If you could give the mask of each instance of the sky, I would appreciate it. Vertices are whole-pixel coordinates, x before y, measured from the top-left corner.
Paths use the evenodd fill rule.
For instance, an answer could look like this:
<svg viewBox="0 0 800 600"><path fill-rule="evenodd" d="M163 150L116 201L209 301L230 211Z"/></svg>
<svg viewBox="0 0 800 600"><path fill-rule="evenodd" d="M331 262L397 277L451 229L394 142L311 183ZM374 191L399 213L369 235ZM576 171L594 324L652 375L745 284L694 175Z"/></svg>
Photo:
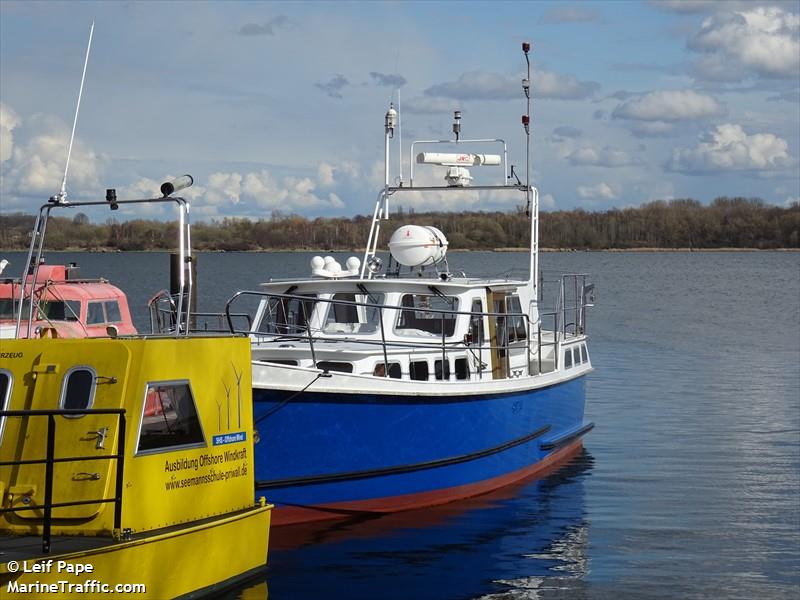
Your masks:
<svg viewBox="0 0 800 600"><path fill-rule="evenodd" d="M33 212L60 189L90 26L95 27L67 184L68 201L103 199L107 188L116 188L119 199L155 196L162 180L190 172L196 184L182 194L192 201L193 219L269 218L277 211L309 217L370 214L384 180L384 116L390 101L400 104L401 133L392 140L392 153L403 143L402 178L409 181L409 142L422 139L450 139L453 110L462 110L462 139L506 139L511 163L525 173L524 99L521 83L526 68L520 42L532 44L531 173L544 210L603 210L636 206L658 199L693 198L707 204L719 196L757 197L781 207L800 200L800 2L725 1L507 2L41 2L0 0L0 213ZM512 210L522 202L517 194L452 195L413 193L393 202L417 210ZM443 182L440 170L415 164L415 182L433 184ZM498 166L473 169L476 183L502 181ZM164 208L144 206L134 216L167 219ZM461 150L496 153L498 145L461 145ZM390 166L392 183L401 177L400 160L394 156Z"/></svg>

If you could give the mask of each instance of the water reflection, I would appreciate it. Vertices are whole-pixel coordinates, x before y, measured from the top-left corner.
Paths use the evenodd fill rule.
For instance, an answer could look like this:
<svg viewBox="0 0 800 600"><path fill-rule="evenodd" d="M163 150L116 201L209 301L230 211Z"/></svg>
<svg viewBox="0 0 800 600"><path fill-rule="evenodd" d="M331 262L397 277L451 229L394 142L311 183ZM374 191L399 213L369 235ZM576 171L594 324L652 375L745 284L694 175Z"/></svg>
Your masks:
<svg viewBox="0 0 800 600"><path fill-rule="evenodd" d="M585 450L558 471L483 496L430 509L379 516L366 516L337 521L274 529L271 536L269 566L266 578L271 599L322 598L372 599L377 598L453 599L481 597L495 599L556 597L549 592L561 594L567 588L579 596L588 567L587 549L588 531L584 501L584 479L591 474L594 458ZM237 598L249 600L267 594L264 580L241 589Z"/></svg>

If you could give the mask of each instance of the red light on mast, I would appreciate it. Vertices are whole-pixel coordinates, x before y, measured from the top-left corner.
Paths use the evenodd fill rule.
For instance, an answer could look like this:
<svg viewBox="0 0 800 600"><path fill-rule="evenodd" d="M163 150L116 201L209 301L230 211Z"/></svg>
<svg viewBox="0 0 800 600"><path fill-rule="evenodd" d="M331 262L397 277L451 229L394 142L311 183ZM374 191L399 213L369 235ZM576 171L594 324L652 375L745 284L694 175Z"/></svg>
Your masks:
<svg viewBox="0 0 800 600"><path fill-rule="evenodd" d="M528 53L530 50L530 43L528 42L523 42L522 45L522 49L525 54L529 54Z"/></svg>

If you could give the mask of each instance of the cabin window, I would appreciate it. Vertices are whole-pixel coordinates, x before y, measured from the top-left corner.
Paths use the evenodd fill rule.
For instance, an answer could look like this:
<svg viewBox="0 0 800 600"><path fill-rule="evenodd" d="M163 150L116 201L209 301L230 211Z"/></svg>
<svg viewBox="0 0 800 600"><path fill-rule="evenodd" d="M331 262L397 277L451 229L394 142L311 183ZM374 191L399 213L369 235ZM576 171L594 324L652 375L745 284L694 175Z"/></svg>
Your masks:
<svg viewBox="0 0 800 600"><path fill-rule="evenodd" d="M88 409L92 404L94 397L96 386L96 375L94 370L85 366L76 366L67 371L64 377L61 394L60 408L65 409ZM76 415L77 418L83 415Z"/></svg>
<svg viewBox="0 0 800 600"><path fill-rule="evenodd" d="M106 313L106 322L111 323L116 323L121 321L121 315L119 305L115 299L114 301L108 301L104 302L104 305Z"/></svg>
<svg viewBox="0 0 800 600"><path fill-rule="evenodd" d="M103 307L103 302L91 302L88 304L87 317L87 324L92 325L101 324L105 322Z"/></svg>
<svg viewBox="0 0 800 600"><path fill-rule="evenodd" d="M94 325L108 323L116 323L121 321L121 316L118 302L114 299L113 301L91 302L88 304L87 317L87 325Z"/></svg>
<svg viewBox="0 0 800 600"><path fill-rule="evenodd" d="M415 361L410 363L410 379L415 380L423 381L427 381L429 376L429 369L427 361Z"/></svg>
<svg viewBox="0 0 800 600"><path fill-rule="evenodd" d="M15 317L15 303L13 299L0 299L0 319L8 320Z"/></svg>
<svg viewBox="0 0 800 600"><path fill-rule="evenodd" d="M137 454L174 448L197 447L205 446L205 439L198 415L190 384L186 381L147 383L137 450ZM223 407L218 399L218 416L222 415Z"/></svg>
<svg viewBox="0 0 800 600"><path fill-rule="evenodd" d="M324 328L324 333L353 333L357 334L372 333L379 329L381 312L378 307L368 306L361 306L339 303L339 301L348 302L355 302L365 304L384 304L384 294L372 294L338 293L332 296L332 302L328 303L329 306Z"/></svg>
<svg viewBox="0 0 800 600"><path fill-rule="evenodd" d="M575 347L574 349L573 347L573 352L574 364L576 365L580 365L582 361L581 358L580 352L580 348L579 347Z"/></svg>
<svg viewBox="0 0 800 600"><path fill-rule="evenodd" d="M39 303L40 318L55 321L59 321L78 322L80 315L80 301L67 300L65 301L44 301Z"/></svg>
<svg viewBox="0 0 800 600"><path fill-rule="evenodd" d="M389 363L388 376L389 378L400 379L401 377L401 367L399 363L395 362ZM385 363L377 363L372 374L377 377L386 377L386 372Z"/></svg>
<svg viewBox="0 0 800 600"><path fill-rule="evenodd" d="M438 380L450 380L450 366L449 361L442 361L441 359L435 361L434 365L435 379Z"/></svg>
<svg viewBox="0 0 800 600"><path fill-rule="evenodd" d="M519 297L514 294L507 299L507 313L509 313L507 326L508 330L509 342L524 341L527 337L527 331L525 319L522 315L522 310Z"/></svg>
<svg viewBox="0 0 800 600"><path fill-rule="evenodd" d="M309 322L313 314L317 299L314 293L291 298L273 298L269 300L265 313L260 323L259 332L268 334L287 335L305 334Z"/></svg>
<svg viewBox="0 0 800 600"><path fill-rule="evenodd" d="M318 361L315 367L324 371L331 371L349 373L353 373L353 364L346 362L324 361Z"/></svg>
<svg viewBox="0 0 800 600"><path fill-rule="evenodd" d="M564 365L565 369L570 368L573 366L573 360L572 353L571 349L567 349L564 355L565 359L565 363Z"/></svg>
<svg viewBox="0 0 800 600"><path fill-rule="evenodd" d="M484 337L483 333L484 329L483 324L483 304L481 299L475 298L472 302L468 340L467 341L475 345L481 345L483 341Z"/></svg>
<svg viewBox="0 0 800 600"><path fill-rule="evenodd" d="M11 372L4 370L0 370L0 410L8 410L13 382ZM0 417L0 446L2 443L3 435L6 419L6 417Z"/></svg>
<svg viewBox="0 0 800 600"><path fill-rule="evenodd" d="M588 362L588 355L587 350L585 345L582 345L580 350L581 352L583 362L586 363Z"/></svg>
<svg viewBox="0 0 800 600"><path fill-rule="evenodd" d="M259 362L269 363L272 364L292 366L297 366L299 361L295 360L271 359L264 359Z"/></svg>
<svg viewBox="0 0 800 600"><path fill-rule="evenodd" d="M456 358L455 361L455 374L457 380L464 380L469 379L470 374L469 370L468 361L466 358Z"/></svg>
<svg viewBox="0 0 800 600"><path fill-rule="evenodd" d="M397 333L405 335L414 335L425 332L439 336L453 336L457 316L454 312L458 306L458 298L430 295L404 294L401 299L401 309L396 327Z"/></svg>

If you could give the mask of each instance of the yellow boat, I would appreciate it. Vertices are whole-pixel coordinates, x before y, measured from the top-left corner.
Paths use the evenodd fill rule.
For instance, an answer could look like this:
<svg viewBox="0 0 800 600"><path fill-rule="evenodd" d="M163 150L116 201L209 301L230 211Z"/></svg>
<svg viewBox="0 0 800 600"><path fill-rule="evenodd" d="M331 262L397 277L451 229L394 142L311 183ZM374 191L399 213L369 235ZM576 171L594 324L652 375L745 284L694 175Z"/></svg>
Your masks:
<svg viewBox="0 0 800 600"><path fill-rule="evenodd" d="M71 339L13 339L0 342L0 596L96 597L108 592L127 593L143 598L172 598L216 592L265 568L271 507L262 500L253 505L253 432L249 340L243 337L163 337Z"/></svg>

